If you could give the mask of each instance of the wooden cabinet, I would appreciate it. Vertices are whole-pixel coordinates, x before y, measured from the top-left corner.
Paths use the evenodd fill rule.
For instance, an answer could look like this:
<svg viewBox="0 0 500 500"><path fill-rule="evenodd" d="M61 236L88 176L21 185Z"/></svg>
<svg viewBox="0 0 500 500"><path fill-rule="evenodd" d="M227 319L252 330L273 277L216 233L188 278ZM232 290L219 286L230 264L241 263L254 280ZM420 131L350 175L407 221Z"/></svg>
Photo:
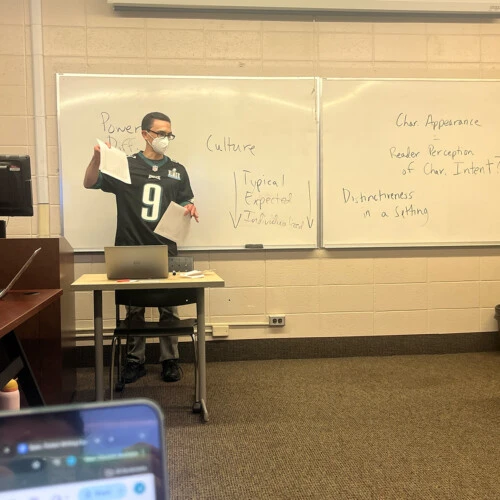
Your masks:
<svg viewBox="0 0 500 500"><path fill-rule="evenodd" d="M16 334L21 341L42 393L47 404L68 403L73 396L76 385L76 361L75 296L69 285L74 281L74 253L68 242L63 238L40 238L12 239L0 239L0 288L5 287L37 247L43 248L13 288L19 290L42 289L63 289L63 294L60 300L55 302L15 330Z"/></svg>

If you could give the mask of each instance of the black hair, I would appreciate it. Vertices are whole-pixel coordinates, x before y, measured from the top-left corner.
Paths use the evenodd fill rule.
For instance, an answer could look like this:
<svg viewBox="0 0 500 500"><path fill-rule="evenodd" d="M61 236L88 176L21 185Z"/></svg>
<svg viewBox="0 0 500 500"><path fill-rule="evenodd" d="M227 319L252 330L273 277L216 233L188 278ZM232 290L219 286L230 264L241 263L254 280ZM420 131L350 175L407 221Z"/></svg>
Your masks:
<svg viewBox="0 0 500 500"><path fill-rule="evenodd" d="M141 126L143 131L144 130L149 130L154 120L158 120L165 121L171 123L171 122L170 118L166 115L160 112L151 112L147 114L146 114L142 120Z"/></svg>

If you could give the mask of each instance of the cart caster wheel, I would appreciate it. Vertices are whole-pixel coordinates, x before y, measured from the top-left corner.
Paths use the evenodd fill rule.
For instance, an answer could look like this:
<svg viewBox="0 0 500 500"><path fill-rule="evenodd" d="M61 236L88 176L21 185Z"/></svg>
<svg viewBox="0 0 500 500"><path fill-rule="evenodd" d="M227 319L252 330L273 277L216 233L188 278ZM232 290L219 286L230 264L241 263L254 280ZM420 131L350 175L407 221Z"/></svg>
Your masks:
<svg viewBox="0 0 500 500"><path fill-rule="evenodd" d="M122 392L124 390L125 384L122 382L117 382L115 385L115 391L118 392Z"/></svg>
<svg viewBox="0 0 500 500"><path fill-rule="evenodd" d="M193 413L197 414L201 413L202 407L200 402L196 402L193 404L192 411Z"/></svg>

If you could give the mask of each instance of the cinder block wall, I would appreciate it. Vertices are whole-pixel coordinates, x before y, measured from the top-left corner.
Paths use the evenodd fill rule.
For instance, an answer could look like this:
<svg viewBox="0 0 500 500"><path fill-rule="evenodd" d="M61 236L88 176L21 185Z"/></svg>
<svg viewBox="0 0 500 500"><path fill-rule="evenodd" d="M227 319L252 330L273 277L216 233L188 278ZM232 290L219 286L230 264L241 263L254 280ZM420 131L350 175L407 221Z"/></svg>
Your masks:
<svg viewBox="0 0 500 500"><path fill-rule="evenodd" d="M43 0L43 33L50 197L50 232L53 237L61 234L55 73L151 74L274 76L457 78L500 78L500 23L486 20L403 17L335 16L316 18L304 16L299 21L287 16L243 17L238 19L196 18L169 18L158 14L126 15L114 13L104 0ZM500 302L500 251L496 248L434 249L342 250L229 252L215 251L195 253L196 268L216 270L226 281L226 289L208 291L208 323L238 324L267 321L267 314L286 313L286 327L277 329L255 326L231 326L229 339L249 338L357 336L495 331L494 306ZM29 1L0 0L0 153L33 155L35 168ZM8 223L9 237L29 237L38 235L38 217L12 219ZM92 295L81 292L77 300L77 318L82 337L92 325ZM102 254L78 255L77 274L104 271ZM114 309L111 295L105 296L105 324L111 326ZM83 173L86 165L73 165ZM73 126L79 127L77 115Z"/></svg>

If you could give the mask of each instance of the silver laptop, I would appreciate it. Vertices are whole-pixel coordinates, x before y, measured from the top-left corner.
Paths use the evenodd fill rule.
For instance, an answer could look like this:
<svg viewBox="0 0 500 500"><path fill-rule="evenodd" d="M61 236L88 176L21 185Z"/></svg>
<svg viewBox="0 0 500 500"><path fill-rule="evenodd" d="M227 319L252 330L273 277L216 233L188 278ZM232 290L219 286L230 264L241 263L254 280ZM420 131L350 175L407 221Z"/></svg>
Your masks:
<svg viewBox="0 0 500 500"><path fill-rule="evenodd" d="M0 299L2 299L12 288L17 281L22 275L26 270L32 262L37 254L40 252L41 248L37 248L30 257L10 282L4 289L0 289Z"/></svg>
<svg viewBox="0 0 500 500"><path fill-rule="evenodd" d="M141 246L124 246L104 247L106 272L108 279L116 280L123 279L153 279L168 278L168 247L165 245L145 245Z"/></svg>

